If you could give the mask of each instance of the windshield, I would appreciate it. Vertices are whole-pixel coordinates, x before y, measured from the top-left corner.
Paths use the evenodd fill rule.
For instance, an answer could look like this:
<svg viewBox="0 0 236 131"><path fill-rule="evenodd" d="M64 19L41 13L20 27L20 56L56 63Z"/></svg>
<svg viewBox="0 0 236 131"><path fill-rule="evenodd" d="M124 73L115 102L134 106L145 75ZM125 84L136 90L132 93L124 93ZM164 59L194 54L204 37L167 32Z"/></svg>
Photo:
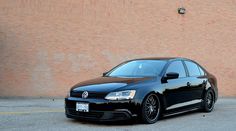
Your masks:
<svg viewBox="0 0 236 131"><path fill-rule="evenodd" d="M120 65L109 72L107 76L116 77L151 77L156 76L160 74L163 68L167 62L164 60L134 60Z"/></svg>

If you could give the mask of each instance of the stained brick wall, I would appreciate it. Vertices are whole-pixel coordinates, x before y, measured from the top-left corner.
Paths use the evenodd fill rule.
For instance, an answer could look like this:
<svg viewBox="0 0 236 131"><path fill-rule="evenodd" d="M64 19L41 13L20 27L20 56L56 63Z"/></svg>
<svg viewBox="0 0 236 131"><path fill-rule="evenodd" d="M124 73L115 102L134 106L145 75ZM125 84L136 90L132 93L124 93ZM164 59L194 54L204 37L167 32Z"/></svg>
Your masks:
<svg viewBox="0 0 236 131"><path fill-rule="evenodd" d="M70 87L77 82L92 78L99 76L105 71L125 60L134 58L160 56L177 56L190 58L197 61L218 77L219 91L221 96L236 96L236 0L129 0L0 0L0 96L64 96ZM182 6L185 7L187 11L185 15L179 15L176 9Z"/></svg>

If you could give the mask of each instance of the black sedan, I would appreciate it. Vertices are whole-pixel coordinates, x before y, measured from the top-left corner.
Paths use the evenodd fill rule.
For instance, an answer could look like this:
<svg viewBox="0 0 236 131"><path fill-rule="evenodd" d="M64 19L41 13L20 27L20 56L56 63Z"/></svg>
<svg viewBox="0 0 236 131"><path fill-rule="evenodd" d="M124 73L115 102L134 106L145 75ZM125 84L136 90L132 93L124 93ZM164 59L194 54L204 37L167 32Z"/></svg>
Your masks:
<svg viewBox="0 0 236 131"><path fill-rule="evenodd" d="M189 59L183 58L146 58L144 59L137 59L124 62L105 73L101 77L79 83L72 87L68 95L65 99L65 113L68 118L81 119L97 121L102 121L125 120L133 118L137 118L143 121L143 123L155 123L160 117L199 109L206 112L211 112L217 99L218 95L217 83L216 78L197 63Z"/></svg>

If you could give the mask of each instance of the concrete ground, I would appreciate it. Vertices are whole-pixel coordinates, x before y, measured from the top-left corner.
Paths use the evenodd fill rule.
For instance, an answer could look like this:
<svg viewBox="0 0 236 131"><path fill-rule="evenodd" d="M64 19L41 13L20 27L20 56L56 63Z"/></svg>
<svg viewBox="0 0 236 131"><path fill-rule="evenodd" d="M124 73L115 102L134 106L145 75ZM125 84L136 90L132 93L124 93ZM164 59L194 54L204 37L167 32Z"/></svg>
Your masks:
<svg viewBox="0 0 236 131"><path fill-rule="evenodd" d="M56 130L54 131L63 130L68 130L91 131L97 131L101 130L106 131L140 131L144 130L149 131L155 130L156 131L179 131L177 130L186 131L202 131L206 130L223 131L236 131L236 99L230 98L220 98L217 102L215 106L215 110L213 112L209 113L193 112L166 118L163 119L154 124L149 124L149 125L137 123L131 123L121 122L117 124L115 123L111 123L107 124L103 123L97 123L83 122L69 119L65 117L63 108L64 104L64 99L5 99L0 99L0 131L9 130L20 130L24 131L41 130Z"/></svg>

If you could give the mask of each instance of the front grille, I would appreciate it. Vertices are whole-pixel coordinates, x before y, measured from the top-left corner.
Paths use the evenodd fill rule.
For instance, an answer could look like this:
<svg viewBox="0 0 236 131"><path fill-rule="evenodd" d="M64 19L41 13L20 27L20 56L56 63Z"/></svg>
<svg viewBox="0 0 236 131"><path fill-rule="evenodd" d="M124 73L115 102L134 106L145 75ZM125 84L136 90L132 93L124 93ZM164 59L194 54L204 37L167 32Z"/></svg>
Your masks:
<svg viewBox="0 0 236 131"><path fill-rule="evenodd" d="M104 99L106 95L106 93L94 92L88 92L88 97L86 98L97 98ZM70 95L72 97L82 98L82 95L83 91L79 91L75 92L72 91Z"/></svg>
<svg viewBox="0 0 236 131"><path fill-rule="evenodd" d="M100 118L105 114L102 112L80 112L70 109L68 111L69 114L76 116L90 118Z"/></svg>
<svg viewBox="0 0 236 131"><path fill-rule="evenodd" d="M127 117L128 116L123 113L115 113L113 114L114 116L113 117L117 119L123 119Z"/></svg>
<svg viewBox="0 0 236 131"><path fill-rule="evenodd" d="M65 102L66 106L65 104L66 108L70 108L75 109L76 107L76 102L74 101L68 101L68 100Z"/></svg>
<svg viewBox="0 0 236 131"><path fill-rule="evenodd" d="M103 104L89 103L89 109L92 110L97 110L110 111L114 109L114 107L118 108L115 106L109 105L105 103ZM65 104L66 108L75 110L76 106L76 101L73 101L67 100Z"/></svg>

